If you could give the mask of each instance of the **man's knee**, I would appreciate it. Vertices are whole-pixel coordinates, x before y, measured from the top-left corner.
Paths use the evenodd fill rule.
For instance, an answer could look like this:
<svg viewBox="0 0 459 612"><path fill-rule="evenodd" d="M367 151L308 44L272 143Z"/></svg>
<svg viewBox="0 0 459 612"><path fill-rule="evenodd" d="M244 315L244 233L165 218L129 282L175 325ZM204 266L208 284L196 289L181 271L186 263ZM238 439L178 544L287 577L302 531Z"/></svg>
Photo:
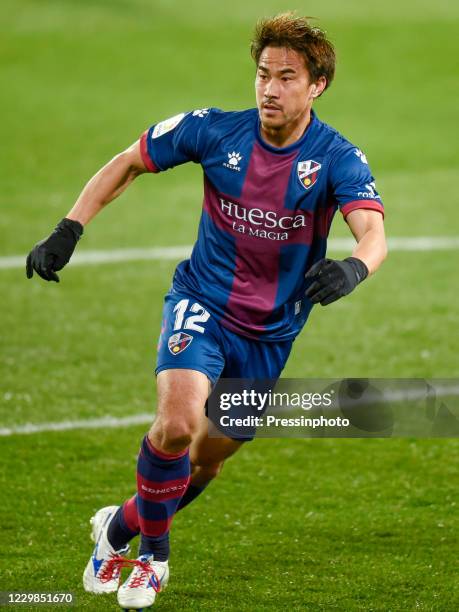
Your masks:
<svg viewBox="0 0 459 612"><path fill-rule="evenodd" d="M153 445L159 447L159 449L168 452L178 452L187 448L191 443L196 433L198 426L198 420L194 420L190 418L181 420L173 416L158 418L153 424L149 433L149 438Z"/></svg>

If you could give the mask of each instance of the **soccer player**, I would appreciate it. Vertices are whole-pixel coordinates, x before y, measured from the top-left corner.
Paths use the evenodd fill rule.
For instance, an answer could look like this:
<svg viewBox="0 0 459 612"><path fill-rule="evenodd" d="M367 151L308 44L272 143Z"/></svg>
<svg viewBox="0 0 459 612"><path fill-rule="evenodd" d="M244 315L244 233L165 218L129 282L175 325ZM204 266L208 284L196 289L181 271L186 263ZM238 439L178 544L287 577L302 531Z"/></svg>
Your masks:
<svg viewBox="0 0 459 612"><path fill-rule="evenodd" d="M289 13L259 22L250 50L256 65L256 108L232 113L208 108L177 115L150 127L139 140L108 163L89 181L72 209L50 236L36 245L27 258L27 275L30 279L34 270L45 280L58 282L57 272L65 266L83 232L83 227L138 176L146 172L157 173L190 161L201 164L204 175L204 200L198 235L191 257L177 266L170 291L166 296L156 369L158 404L154 422L141 444L137 467L137 494L119 506L103 507L91 520L96 545L84 573L84 588L93 593L117 591L120 606L137 609L153 604L156 592L168 582L169 531L174 514L195 499L219 472L223 464L247 439L236 436L209 437L205 407L210 391L219 378L277 379L284 367L295 337L302 329L315 302L325 306L346 295L379 267L386 255L382 204L364 153L316 116L311 106L331 84L335 67L335 50L323 31ZM357 242L352 255L341 261L326 258L326 244L332 218L340 210ZM122 556L129 548L128 542L140 532L139 559L128 562ZM129 562L133 569L127 581L118 589L119 569Z"/></svg>

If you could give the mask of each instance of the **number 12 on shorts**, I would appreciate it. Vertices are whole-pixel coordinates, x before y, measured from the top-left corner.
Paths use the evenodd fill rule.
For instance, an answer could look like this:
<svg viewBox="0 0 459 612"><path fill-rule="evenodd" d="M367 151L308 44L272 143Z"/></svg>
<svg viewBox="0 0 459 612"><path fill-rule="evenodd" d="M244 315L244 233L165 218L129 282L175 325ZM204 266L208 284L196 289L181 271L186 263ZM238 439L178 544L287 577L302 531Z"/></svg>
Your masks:
<svg viewBox="0 0 459 612"><path fill-rule="evenodd" d="M176 305L173 311L176 315L174 325L174 331L182 329L194 330L201 333L205 333L205 328L197 323L205 323L210 317L210 313L202 306L198 302L193 303L189 309L189 312L194 314L189 314L185 316L188 309L190 299L181 299Z"/></svg>

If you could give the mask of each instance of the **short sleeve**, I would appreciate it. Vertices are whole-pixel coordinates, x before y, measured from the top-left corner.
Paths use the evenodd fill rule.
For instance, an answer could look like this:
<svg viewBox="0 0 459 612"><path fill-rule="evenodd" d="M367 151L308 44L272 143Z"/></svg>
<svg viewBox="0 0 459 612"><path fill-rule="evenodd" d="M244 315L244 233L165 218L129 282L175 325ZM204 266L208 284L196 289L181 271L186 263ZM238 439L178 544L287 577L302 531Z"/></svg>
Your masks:
<svg viewBox="0 0 459 612"><path fill-rule="evenodd" d="M369 167L367 159L363 152L357 148L354 147L346 149L335 156L331 163L330 170L330 179L333 196L333 200L339 207L344 217L355 209L367 209L379 211L384 217L384 209L381 198L377 192L374 178Z"/></svg>
<svg viewBox="0 0 459 612"><path fill-rule="evenodd" d="M190 161L199 163L202 157L204 136L212 109L200 109L186 113L181 113L151 126L141 137L140 142L142 159L147 169L152 172L160 172Z"/></svg>

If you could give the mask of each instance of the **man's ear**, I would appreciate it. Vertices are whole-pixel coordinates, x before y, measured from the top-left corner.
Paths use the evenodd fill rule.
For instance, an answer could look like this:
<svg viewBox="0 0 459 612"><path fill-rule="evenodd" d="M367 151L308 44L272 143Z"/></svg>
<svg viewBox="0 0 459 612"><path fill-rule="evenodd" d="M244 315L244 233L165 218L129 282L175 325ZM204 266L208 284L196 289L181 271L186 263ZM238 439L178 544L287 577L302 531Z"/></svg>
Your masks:
<svg viewBox="0 0 459 612"><path fill-rule="evenodd" d="M325 89L327 85L326 77L322 76L313 84L313 86L311 92L311 96L314 98L318 98L322 94Z"/></svg>

